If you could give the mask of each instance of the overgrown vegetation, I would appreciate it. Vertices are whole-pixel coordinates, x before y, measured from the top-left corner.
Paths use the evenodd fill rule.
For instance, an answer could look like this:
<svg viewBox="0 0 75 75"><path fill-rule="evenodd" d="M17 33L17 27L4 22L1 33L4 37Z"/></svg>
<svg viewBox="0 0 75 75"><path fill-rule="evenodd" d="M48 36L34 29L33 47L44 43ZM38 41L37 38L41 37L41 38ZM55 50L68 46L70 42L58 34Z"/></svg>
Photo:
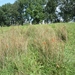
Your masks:
<svg viewBox="0 0 75 75"><path fill-rule="evenodd" d="M75 36L74 32L75 28L75 24L73 23L61 23L57 24L51 24L51 26L47 25L39 25L23 26L12 26L8 28L4 27L1 27L0 34L1 35L0 38L0 74L3 75L74 75L75 73L75 56L74 52L75 52L74 46L75 42L74 37Z"/></svg>

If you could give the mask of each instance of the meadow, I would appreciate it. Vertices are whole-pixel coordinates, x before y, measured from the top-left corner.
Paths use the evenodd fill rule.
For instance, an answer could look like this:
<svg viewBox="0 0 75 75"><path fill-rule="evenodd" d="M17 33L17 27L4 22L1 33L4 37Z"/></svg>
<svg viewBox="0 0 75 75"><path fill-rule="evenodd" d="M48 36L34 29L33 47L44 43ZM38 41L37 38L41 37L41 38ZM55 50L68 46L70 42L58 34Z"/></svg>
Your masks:
<svg viewBox="0 0 75 75"><path fill-rule="evenodd" d="M17 26L4 27L0 27L0 75L75 75L75 23L55 23L53 24L43 25L39 25Z"/></svg>

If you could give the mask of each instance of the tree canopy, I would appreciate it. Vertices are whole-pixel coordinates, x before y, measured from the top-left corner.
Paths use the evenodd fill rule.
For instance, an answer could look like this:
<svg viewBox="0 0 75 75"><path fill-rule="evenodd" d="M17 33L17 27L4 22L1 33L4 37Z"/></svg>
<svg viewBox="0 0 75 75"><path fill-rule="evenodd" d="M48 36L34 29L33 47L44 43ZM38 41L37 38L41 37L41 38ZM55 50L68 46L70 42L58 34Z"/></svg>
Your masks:
<svg viewBox="0 0 75 75"><path fill-rule="evenodd" d="M23 25L24 23L29 22L29 23L31 22L37 24L43 21L43 20L48 23L48 21L52 22L56 22L59 17L58 15L60 15L60 16L63 20L63 22L75 21L75 0L17 0L12 4L8 3L4 5L0 6L0 26L6 25L9 26L13 24L19 24ZM59 7L60 12L55 9L58 7ZM57 12L59 14L56 14L56 10Z"/></svg>

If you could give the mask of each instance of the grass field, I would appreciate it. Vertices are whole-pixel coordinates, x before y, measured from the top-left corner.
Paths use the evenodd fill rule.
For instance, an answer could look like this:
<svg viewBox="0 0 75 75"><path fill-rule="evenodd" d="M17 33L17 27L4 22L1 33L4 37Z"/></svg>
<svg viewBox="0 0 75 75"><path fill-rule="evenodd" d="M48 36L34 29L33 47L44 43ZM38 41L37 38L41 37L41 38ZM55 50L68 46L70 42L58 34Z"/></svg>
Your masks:
<svg viewBox="0 0 75 75"><path fill-rule="evenodd" d="M2 27L0 27L0 75L75 75L75 23L54 23L56 24L44 25L36 25L20 26Z"/></svg>

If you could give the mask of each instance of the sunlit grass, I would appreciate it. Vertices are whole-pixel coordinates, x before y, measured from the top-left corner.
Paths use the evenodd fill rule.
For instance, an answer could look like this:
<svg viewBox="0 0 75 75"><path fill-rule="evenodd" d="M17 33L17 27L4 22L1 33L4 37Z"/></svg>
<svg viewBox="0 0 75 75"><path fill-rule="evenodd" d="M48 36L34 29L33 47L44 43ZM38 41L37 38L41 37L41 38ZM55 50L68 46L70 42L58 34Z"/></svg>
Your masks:
<svg viewBox="0 0 75 75"><path fill-rule="evenodd" d="M75 64L75 53L74 55L75 49L75 40L74 38L75 34L74 29L75 31L75 23L56 23L58 24L42 25L38 25L24 26L20 26L2 27L0 29L0 74L3 75L73 75L75 74L75 70L74 66Z"/></svg>

